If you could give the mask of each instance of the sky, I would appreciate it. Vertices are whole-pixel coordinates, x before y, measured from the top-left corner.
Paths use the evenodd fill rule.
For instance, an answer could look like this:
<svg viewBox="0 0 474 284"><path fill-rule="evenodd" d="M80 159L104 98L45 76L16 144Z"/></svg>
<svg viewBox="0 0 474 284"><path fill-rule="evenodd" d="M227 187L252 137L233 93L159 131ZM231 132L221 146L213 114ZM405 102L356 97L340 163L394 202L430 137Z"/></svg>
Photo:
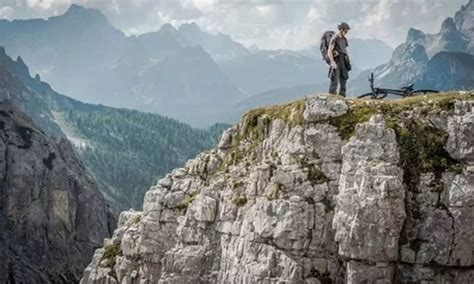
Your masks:
<svg viewBox="0 0 474 284"><path fill-rule="evenodd" d="M158 30L164 23L170 23L176 27L185 22L196 22L202 29L211 33L224 33L247 46L255 44L260 48L271 49L288 49L297 50L315 44L325 30L334 30L341 21L348 22L352 28L349 37L381 39L393 47L403 42L410 27L417 28L429 33L438 33L442 21L449 16L453 16L467 0L0 0L0 18L6 19L45 18L64 13L72 3L98 9L108 18L112 25L129 35L135 35Z"/></svg>

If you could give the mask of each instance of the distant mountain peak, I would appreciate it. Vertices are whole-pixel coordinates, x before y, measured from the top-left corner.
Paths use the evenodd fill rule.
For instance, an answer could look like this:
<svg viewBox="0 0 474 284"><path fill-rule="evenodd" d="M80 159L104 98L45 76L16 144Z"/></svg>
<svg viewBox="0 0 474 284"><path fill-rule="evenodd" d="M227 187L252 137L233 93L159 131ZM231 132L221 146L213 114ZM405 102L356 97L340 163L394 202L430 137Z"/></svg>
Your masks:
<svg viewBox="0 0 474 284"><path fill-rule="evenodd" d="M190 22L192 23L185 23L180 26L179 29L180 32L185 31L196 33L198 33L202 32L201 28L194 22Z"/></svg>
<svg viewBox="0 0 474 284"><path fill-rule="evenodd" d="M468 4L462 6L462 10L474 10L474 0L470 0L468 3Z"/></svg>
<svg viewBox="0 0 474 284"><path fill-rule="evenodd" d="M422 31L417 29L411 28L410 28L408 32L406 42L413 42L417 41L426 37L426 34Z"/></svg>
<svg viewBox="0 0 474 284"><path fill-rule="evenodd" d="M408 62L421 63L425 63L429 61L426 51L424 46L415 42L410 42L403 44L396 48L394 52L390 61L391 64L397 66L403 66L408 64Z"/></svg>
<svg viewBox="0 0 474 284"><path fill-rule="evenodd" d="M16 64L14 64L15 68L19 74L27 78L31 77L30 76L29 69L28 67L20 56L18 56L16 60Z"/></svg>
<svg viewBox="0 0 474 284"><path fill-rule="evenodd" d="M86 7L76 4L71 4L69 8L68 9L65 14L73 14L82 12L88 9L84 8Z"/></svg>
<svg viewBox="0 0 474 284"><path fill-rule="evenodd" d="M474 0L470 0L467 4L462 6L460 10L455 14L455 18L454 18L457 29L465 34L465 35L474 40L474 22L471 20L474 16Z"/></svg>
<svg viewBox="0 0 474 284"><path fill-rule="evenodd" d="M67 11L63 14L66 16L81 15L92 15L105 17L99 10L95 9L88 8L84 6L76 4L71 4Z"/></svg>
<svg viewBox="0 0 474 284"><path fill-rule="evenodd" d="M15 70L15 74L20 75L25 77L29 77L29 70L28 66L24 63L23 59L19 56L17 57L16 61L13 61L11 57L7 54L4 47L0 46L0 67L7 67L11 69L11 70Z"/></svg>
<svg viewBox="0 0 474 284"><path fill-rule="evenodd" d="M88 21L92 20L96 22L107 23L109 23L107 19L104 14L102 14L99 10L85 7L80 5L75 4L71 4L71 5L66 12L62 15L52 18L78 18L82 19L83 18Z"/></svg>
<svg viewBox="0 0 474 284"><path fill-rule="evenodd" d="M451 17L449 17L445 19L442 24L441 29L442 33L444 31L457 31L457 29L453 18Z"/></svg>
<svg viewBox="0 0 474 284"><path fill-rule="evenodd" d="M178 31L174 26L169 23L165 23L167 24L162 25L159 31L161 32L165 32L169 33L174 34L178 33Z"/></svg>

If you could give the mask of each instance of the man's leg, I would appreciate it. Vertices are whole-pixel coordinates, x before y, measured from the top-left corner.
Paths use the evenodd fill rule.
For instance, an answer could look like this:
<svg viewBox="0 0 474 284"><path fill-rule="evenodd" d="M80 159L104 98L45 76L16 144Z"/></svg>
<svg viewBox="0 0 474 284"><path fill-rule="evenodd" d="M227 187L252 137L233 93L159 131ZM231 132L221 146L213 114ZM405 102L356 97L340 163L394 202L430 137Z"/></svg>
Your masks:
<svg viewBox="0 0 474 284"><path fill-rule="evenodd" d="M347 79L346 79L341 76L340 81L339 79L340 86L339 95L344 96L345 98L346 94L346 87Z"/></svg>
<svg viewBox="0 0 474 284"><path fill-rule="evenodd" d="M340 68L335 69L331 70L331 74L330 78L331 80L329 92L331 94L337 94L337 88L339 81L339 74L338 69Z"/></svg>

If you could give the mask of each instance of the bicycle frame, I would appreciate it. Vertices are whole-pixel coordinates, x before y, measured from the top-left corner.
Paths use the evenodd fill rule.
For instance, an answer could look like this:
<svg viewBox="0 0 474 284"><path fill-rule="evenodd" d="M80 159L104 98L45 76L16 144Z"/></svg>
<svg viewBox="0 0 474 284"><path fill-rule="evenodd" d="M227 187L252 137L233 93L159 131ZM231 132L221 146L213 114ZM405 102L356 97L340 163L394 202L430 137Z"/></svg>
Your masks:
<svg viewBox="0 0 474 284"><path fill-rule="evenodd" d="M358 98L368 97L369 95L373 99L382 99L389 95L394 95L402 97L407 97L414 96L418 94L435 93L440 93L436 90L414 90L412 85L398 89L379 88L374 86L374 76L373 71L369 79L371 92L358 96Z"/></svg>

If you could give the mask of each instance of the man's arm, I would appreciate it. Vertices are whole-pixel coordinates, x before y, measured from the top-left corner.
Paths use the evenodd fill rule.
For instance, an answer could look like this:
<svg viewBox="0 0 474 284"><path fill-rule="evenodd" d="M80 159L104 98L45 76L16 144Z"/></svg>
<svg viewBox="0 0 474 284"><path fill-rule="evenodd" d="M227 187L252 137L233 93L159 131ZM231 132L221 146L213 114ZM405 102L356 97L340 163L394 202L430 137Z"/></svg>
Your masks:
<svg viewBox="0 0 474 284"><path fill-rule="evenodd" d="M331 66L334 69L338 68L337 67L336 63L334 59L333 52L334 54L335 42L335 37L333 37L330 41L330 43L328 49L328 53L327 55L330 60Z"/></svg>

